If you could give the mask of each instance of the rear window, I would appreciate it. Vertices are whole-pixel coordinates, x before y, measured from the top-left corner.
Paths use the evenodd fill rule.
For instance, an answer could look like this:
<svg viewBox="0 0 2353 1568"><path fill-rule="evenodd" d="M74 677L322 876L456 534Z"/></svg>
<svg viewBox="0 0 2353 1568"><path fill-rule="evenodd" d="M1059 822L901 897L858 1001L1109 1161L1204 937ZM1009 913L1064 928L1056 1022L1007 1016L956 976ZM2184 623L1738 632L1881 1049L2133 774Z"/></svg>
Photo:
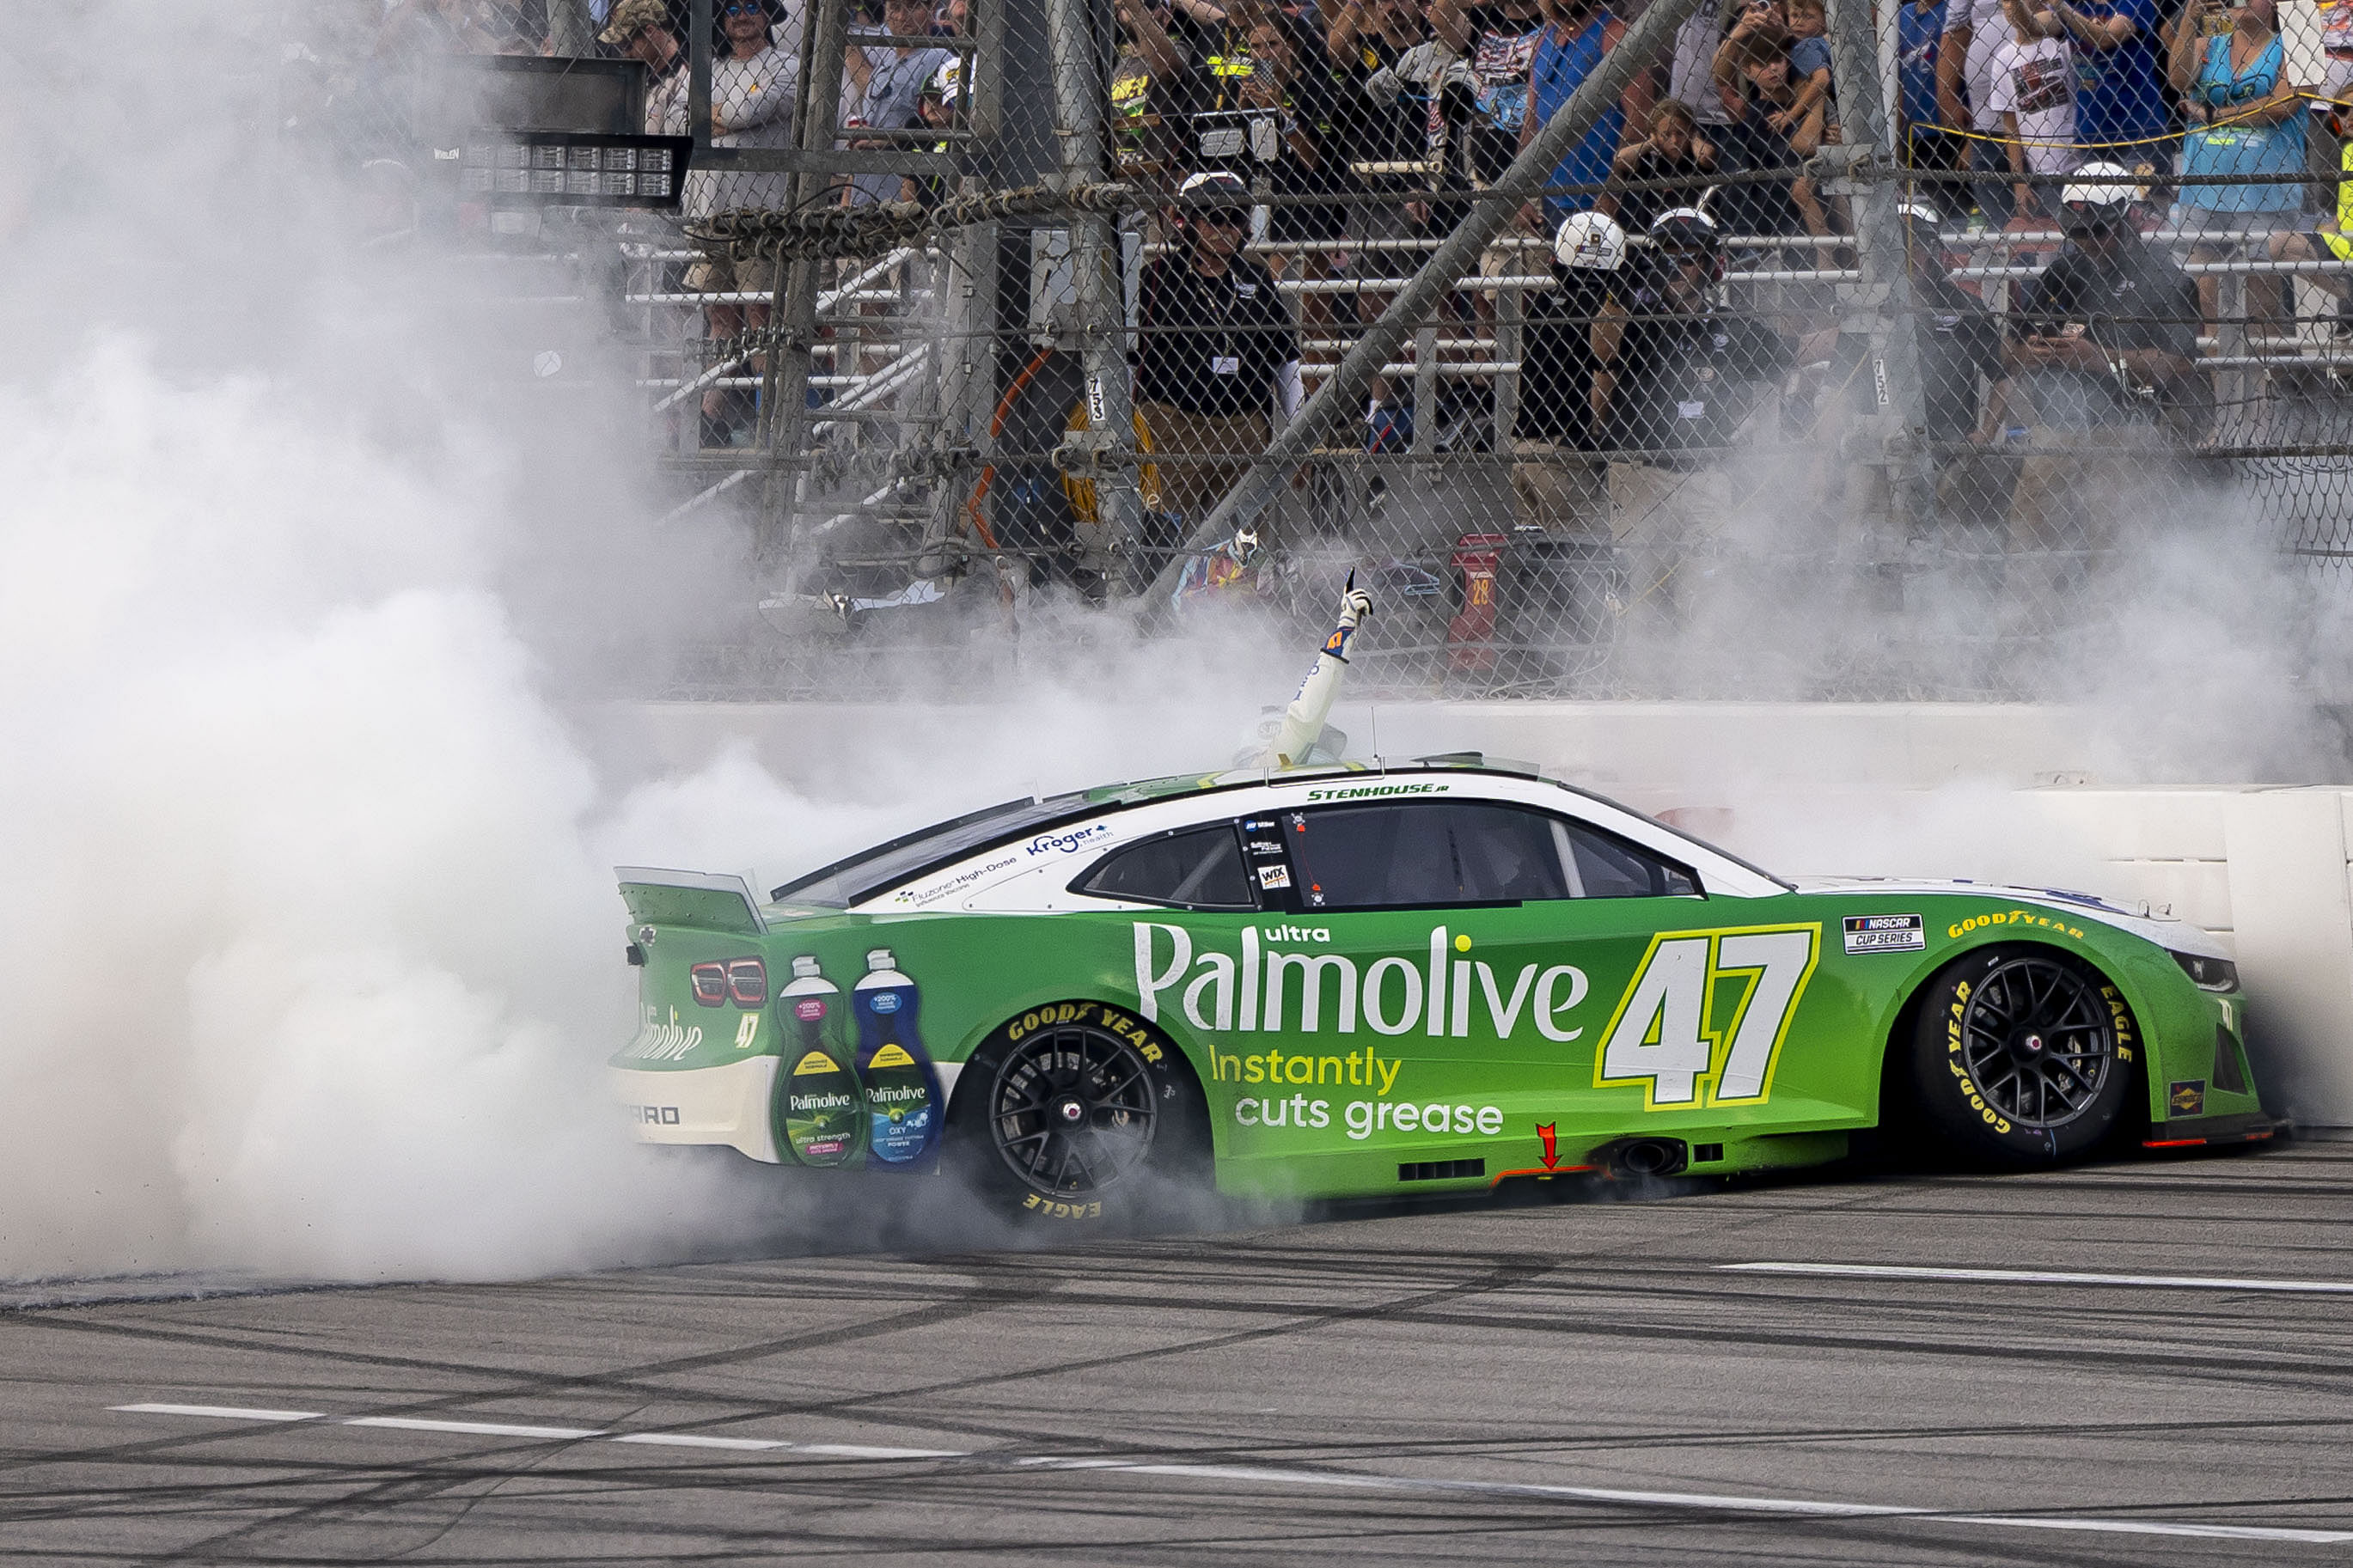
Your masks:
<svg viewBox="0 0 2353 1568"><path fill-rule="evenodd" d="M1252 910L1256 905L1232 826L1222 822L1208 827L1187 830L1131 846L1108 857L1076 884L1077 891L1111 899L1198 910Z"/></svg>
<svg viewBox="0 0 2353 1568"><path fill-rule="evenodd" d="M953 862L981 847L1099 813L1103 808L1080 794L1067 794L1042 800L1028 799L1008 802L923 828L836 862L772 889L774 901L841 908L891 889Z"/></svg>

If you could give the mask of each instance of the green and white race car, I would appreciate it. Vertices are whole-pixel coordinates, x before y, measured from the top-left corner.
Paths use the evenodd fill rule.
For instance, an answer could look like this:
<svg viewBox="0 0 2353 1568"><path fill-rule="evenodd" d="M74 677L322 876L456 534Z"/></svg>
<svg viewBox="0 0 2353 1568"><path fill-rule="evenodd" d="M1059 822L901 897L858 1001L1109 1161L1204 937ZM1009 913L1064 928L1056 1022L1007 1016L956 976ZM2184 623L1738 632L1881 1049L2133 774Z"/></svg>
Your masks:
<svg viewBox="0 0 2353 1568"><path fill-rule="evenodd" d="M1989 1165L2040 1166L2110 1148L2247 1142L2272 1136L2242 1047L2245 1005L2233 963L2207 932L2071 893L1953 883L1851 881L1794 885L1630 810L1520 766L1463 754L1398 763L1250 770L1119 784L976 811L796 879L761 900L737 878L624 868L631 963L641 965L641 1026L611 1068L642 1140L732 1147L760 1162L918 1173L955 1169L1014 1215L1090 1220L1134 1207L1161 1177L1206 1181L1229 1194L1309 1198L1454 1191L1575 1173L1734 1173L1834 1161L1868 1129Z"/></svg>

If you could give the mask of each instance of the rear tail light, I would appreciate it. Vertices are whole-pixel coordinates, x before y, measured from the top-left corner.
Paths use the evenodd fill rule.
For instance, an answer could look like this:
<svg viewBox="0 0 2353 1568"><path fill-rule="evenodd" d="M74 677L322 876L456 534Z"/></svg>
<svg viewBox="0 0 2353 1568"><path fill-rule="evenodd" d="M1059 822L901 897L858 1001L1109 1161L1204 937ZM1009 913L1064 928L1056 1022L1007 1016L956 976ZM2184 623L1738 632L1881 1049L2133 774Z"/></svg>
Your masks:
<svg viewBox="0 0 2353 1568"><path fill-rule="evenodd" d="M727 1001L729 988L727 966L715 963L694 964L691 970L691 980L695 1000L702 1005L716 1007Z"/></svg>
<svg viewBox="0 0 2353 1568"><path fill-rule="evenodd" d="M733 1001L743 1006L757 1006L764 1004L767 995L767 983L764 963L757 958L733 960L726 965L727 989Z"/></svg>

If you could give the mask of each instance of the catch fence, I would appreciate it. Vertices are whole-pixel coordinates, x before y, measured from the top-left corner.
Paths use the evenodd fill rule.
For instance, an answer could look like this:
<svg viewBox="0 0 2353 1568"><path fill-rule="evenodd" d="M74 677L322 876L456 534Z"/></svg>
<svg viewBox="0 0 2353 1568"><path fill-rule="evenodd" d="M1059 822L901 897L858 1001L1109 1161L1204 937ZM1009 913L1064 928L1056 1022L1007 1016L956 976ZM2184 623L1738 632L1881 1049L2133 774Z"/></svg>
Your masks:
<svg viewBox="0 0 2353 1568"><path fill-rule="evenodd" d="M2114 59L2025 0L1935 7L1947 75L1923 86L1913 6L1656 0L1631 16L1571 3L1261 0L888 0L872 7L715 0L554 0L541 45L638 62L631 129L693 143L678 212L632 215L601 231L658 458L678 489L665 526L710 509L746 525L745 613L670 678L682 695L830 695L1003 679L1022 629L1058 599L1133 632L1266 619L1312 634L1352 574L1378 605L1356 644L1356 680L1377 690L1480 695L1988 698L2023 694L2110 636L2164 562L2231 581L2316 682L2336 683L2344 561L2353 554L2353 348L2338 315L2353 241L2337 241L2336 16L2305 0L2143 26L2149 58Z"/></svg>

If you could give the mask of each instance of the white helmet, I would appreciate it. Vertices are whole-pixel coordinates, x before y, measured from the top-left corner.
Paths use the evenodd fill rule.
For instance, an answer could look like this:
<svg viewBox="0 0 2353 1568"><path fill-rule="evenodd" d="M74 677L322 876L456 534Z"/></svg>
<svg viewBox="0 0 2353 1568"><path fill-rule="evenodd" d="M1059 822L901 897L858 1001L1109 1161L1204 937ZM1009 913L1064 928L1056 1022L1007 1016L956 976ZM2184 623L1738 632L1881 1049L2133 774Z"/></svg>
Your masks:
<svg viewBox="0 0 2353 1568"><path fill-rule="evenodd" d="M1565 268L1612 271L1623 265L1628 244L1621 226L1611 216L1594 211L1580 211L1567 217L1560 225L1554 238L1553 250L1558 264Z"/></svg>
<svg viewBox="0 0 2353 1568"><path fill-rule="evenodd" d="M2083 165L2073 172L2076 178L2064 185L2061 194L2061 205L2086 204L2096 206L2106 206L2130 203L2137 194L2133 183L2137 177L2132 170L2111 162L2094 162Z"/></svg>
<svg viewBox="0 0 2353 1568"><path fill-rule="evenodd" d="M919 95L932 97L949 106L956 105L961 96L962 60L956 58L950 58L919 88Z"/></svg>
<svg viewBox="0 0 2353 1568"><path fill-rule="evenodd" d="M1901 201L1896 208L1899 217L1923 223L1933 228L1938 227L1942 222L1940 216L1932 205L1919 196L1907 196Z"/></svg>

